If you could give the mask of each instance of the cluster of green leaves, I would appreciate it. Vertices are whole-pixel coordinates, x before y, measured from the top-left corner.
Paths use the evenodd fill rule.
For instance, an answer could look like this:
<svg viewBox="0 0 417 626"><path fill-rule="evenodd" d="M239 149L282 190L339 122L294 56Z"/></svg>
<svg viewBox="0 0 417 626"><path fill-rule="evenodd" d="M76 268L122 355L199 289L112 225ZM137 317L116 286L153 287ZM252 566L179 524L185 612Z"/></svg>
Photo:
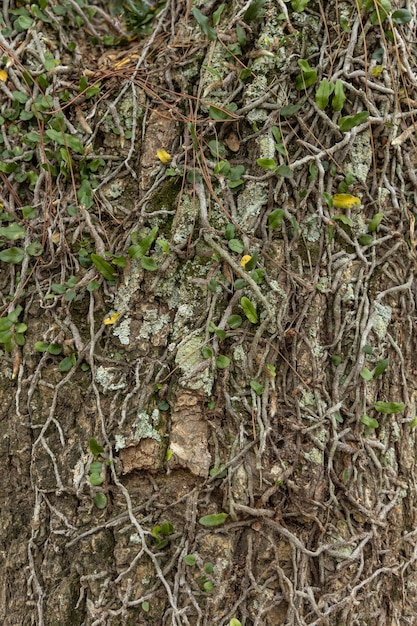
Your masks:
<svg viewBox="0 0 417 626"><path fill-rule="evenodd" d="M369 17L370 22L374 25L382 24L389 17L394 25L401 25L409 23L412 19L412 13L407 9L397 9L393 11L392 3L387 0L358 0L358 7L365 12Z"/></svg>
<svg viewBox="0 0 417 626"><path fill-rule="evenodd" d="M61 344L55 343L50 343L42 341L37 341L34 345L35 350L42 353L48 352L50 355L57 356L62 354L63 352L68 354L60 361L58 368L60 372L64 373L72 369L76 365L77 361L77 356L75 352L67 346L64 348ZM82 370L88 370L89 368L88 363L84 363L80 366Z"/></svg>
<svg viewBox="0 0 417 626"><path fill-rule="evenodd" d="M217 30L214 28L219 25L222 14L227 5L223 2L213 13L211 17L205 16L200 10L195 7L192 8L192 13L204 35L206 36L209 41L215 41L217 38ZM266 0L254 0L246 10L243 16L243 21L248 24L261 20L264 15L264 10L263 8ZM243 29L238 26L237 29L237 37L238 45L242 46L246 45L246 37ZM239 54L239 50L235 47L230 51L234 54Z"/></svg>
<svg viewBox="0 0 417 626"><path fill-rule="evenodd" d="M27 329L27 324L18 321L18 319L23 309L19 304L18 306L6 316L0 318L0 344L3 344L4 348L7 352L11 352L15 345L22 346L25 344L25 338L24 334Z"/></svg>
<svg viewBox="0 0 417 626"><path fill-rule="evenodd" d="M155 240L158 245L166 255L169 253L169 243L164 239L156 239L158 228L156 225L146 236L139 239L138 233L132 233L132 244L128 250L129 259L140 259L140 263L142 268L149 271L155 271L157 267L156 261L150 257L146 256Z"/></svg>
<svg viewBox="0 0 417 626"><path fill-rule="evenodd" d="M156 525L151 529L151 534L155 541L155 546L158 551L168 546L170 542L170 535L172 535L174 531L173 525L169 522L164 522L160 525Z"/></svg>
<svg viewBox="0 0 417 626"><path fill-rule="evenodd" d="M42 252L42 246L40 242L34 241L25 248L17 246L10 246L9 243L25 238L27 234L27 229L20 223L15 220L13 216L3 211L0 211L0 238L0 261L5 263L20 264L27 253L29 255L34 257L39 256ZM37 214L32 207L26 206L21 209L22 219L29 219ZM4 223L8 225L3 226ZM1 171L1 163L0 168Z"/></svg>
<svg viewBox="0 0 417 626"><path fill-rule="evenodd" d="M292 170L285 164L278 164L274 158L258 158L256 164L264 169L272 171L276 174L284 177L285 178L292 178L293 174ZM286 157L287 155L287 151L283 142L281 132L278 127L275 126L270 129L275 140L275 144L274 144L276 152Z"/></svg>
<svg viewBox="0 0 417 626"><path fill-rule="evenodd" d="M96 439L91 438L89 442L89 448L94 457L94 461L90 464L89 475L89 482L94 487L101 487L104 481L105 465L109 463L103 459L102 455L104 451L104 447L98 443ZM98 509L104 509L107 505L107 496L101 491L97 491L94 496L93 501L95 505Z"/></svg>
<svg viewBox="0 0 417 626"><path fill-rule="evenodd" d="M113 14L117 15L125 25L127 30L135 35L142 37L152 33L152 22L155 18L162 10L166 4L165 0L152 4L144 0L123 0L123 3L119 0L113 3L112 10Z"/></svg>

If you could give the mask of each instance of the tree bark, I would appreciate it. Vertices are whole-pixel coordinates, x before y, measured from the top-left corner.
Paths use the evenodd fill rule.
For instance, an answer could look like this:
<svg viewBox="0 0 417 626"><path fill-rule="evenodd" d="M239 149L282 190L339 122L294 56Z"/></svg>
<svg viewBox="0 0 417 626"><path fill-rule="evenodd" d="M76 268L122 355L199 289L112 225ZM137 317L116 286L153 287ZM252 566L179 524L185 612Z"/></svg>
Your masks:
<svg viewBox="0 0 417 626"><path fill-rule="evenodd" d="M100 81L99 93L91 98L77 92L68 108L60 98L61 74L55 83L64 137L79 137L84 150L50 133L56 118L45 108L40 129L47 141L33 150L38 164L49 162L33 189L3 168L6 189L1 227L20 222L25 227L26 258L19 264L1 261L2 321L20 304L26 344L5 344L0 369L1 444L0 619L3 625L231 625L332 626L412 624L416 610L416 340L415 223L417 190L415 145L416 63L409 51L415 36L416 10L380 12L382 4L337 2L234 2L224 4L168 1L152 22L152 34L97 56L99 48L78 40L77 51L89 54L89 87ZM86 31L102 38L113 19L102 11L91 17L83 7ZM28 128L5 117L6 140L14 146L13 122L24 142ZM36 71L29 50L22 53L16 76ZM42 204L42 212L23 220L17 206ZM5 37L5 55L15 55L20 41ZM81 54L72 60L76 86L83 70ZM50 23L37 20L44 35L58 36ZM42 245L40 256L27 252L34 240ZM0 248L14 246L1 229ZM2 112L12 105L4 89ZM55 42L65 64L65 45ZM36 41L34 31L27 30L27 42ZM73 158L70 168L59 147ZM5 152L2 163L13 162Z"/></svg>

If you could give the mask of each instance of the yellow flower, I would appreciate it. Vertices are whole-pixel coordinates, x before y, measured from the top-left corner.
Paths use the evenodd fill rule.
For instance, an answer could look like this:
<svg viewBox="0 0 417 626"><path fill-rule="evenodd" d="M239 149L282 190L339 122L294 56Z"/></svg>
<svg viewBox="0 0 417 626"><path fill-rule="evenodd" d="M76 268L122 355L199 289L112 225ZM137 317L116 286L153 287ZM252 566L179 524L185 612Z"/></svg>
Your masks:
<svg viewBox="0 0 417 626"><path fill-rule="evenodd" d="M2 82L6 82L8 78L8 75L6 71L4 70L0 70L0 81Z"/></svg>
<svg viewBox="0 0 417 626"><path fill-rule="evenodd" d="M251 259L252 258L251 255L244 255L241 260L240 263L241 267L243 267L243 269L246 265Z"/></svg>
<svg viewBox="0 0 417 626"><path fill-rule="evenodd" d="M163 149L159 149L157 152L157 156L162 163L167 163L170 161L171 157L171 156L167 151Z"/></svg>
<svg viewBox="0 0 417 626"><path fill-rule="evenodd" d="M120 313L118 312L116 312L111 315L110 315L103 320L103 324L107 325L111 325L114 324L120 315Z"/></svg>
<svg viewBox="0 0 417 626"><path fill-rule="evenodd" d="M349 194L342 193L338 194L334 194L332 198L334 207L339 208L347 209L351 208L355 206L360 206L361 202L360 198Z"/></svg>

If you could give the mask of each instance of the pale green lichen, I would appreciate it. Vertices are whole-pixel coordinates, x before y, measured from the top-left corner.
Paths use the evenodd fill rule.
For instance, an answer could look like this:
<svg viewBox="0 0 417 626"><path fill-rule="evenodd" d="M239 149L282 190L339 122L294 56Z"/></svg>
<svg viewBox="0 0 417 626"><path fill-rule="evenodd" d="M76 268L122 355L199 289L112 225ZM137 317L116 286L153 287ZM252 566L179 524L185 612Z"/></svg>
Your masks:
<svg viewBox="0 0 417 626"><path fill-rule="evenodd" d="M170 324L170 318L169 314L160 314L157 308L145 311L144 320L137 339L141 339L150 340L154 336L162 331L166 326Z"/></svg>
<svg viewBox="0 0 417 626"><path fill-rule="evenodd" d="M237 218L239 224L245 232L252 232L255 224L262 210L266 205L268 201L268 187L266 184L252 181L248 181L243 190L239 195L237 202Z"/></svg>
<svg viewBox="0 0 417 626"><path fill-rule="evenodd" d="M323 461L323 454L318 448L314 447L309 451L304 453L303 455L306 460L310 462L318 465L322 465Z"/></svg>
<svg viewBox="0 0 417 626"><path fill-rule="evenodd" d="M172 240L174 244L182 246L186 245L194 228L197 212L197 208L198 200L184 194L180 203L177 211L172 234Z"/></svg>
<svg viewBox="0 0 417 626"><path fill-rule="evenodd" d="M314 216L304 222L302 228L305 239L310 242L313 243L319 240L322 234L322 232L319 227L317 217Z"/></svg>
<svg viewBox="0 0 417 626"><path fill-rule="evenodd" d="M130 339L130 329L131 319L127 318L120 322L118 326L113 329L113 335L117 337L122 345L129 345Z"/></svg>
<svg viewBox="0 0 417 626"><path fill-rule="evenodd" d="M116 434L115 437L115 448L116 452L126 447L126 440L124 436L119 434Z"/></svg>
<svg viewBox="0 0 417 626"><path fill-rule="evenodd" d="M359 181L366 185L366 183L369 171L372 164L372 147L370 133L367 129L356 136L351 147L349 155L349 161L347 168L355 177Z"/></svg>
<svg viewBox="0 0 417 626"><path fill-rule="evenodd" d="M201 350L204 345L204 336L196 334L185 339L179 344L175 360L176 364L180 367L183 375L182 385L195 390L200 389L208 395L212 394L211 393L214 381L213 375L209 367L199 368L204 361Z"/></svg>
<svg viewBox="0 0 417 626"><path fill-rule="evenodd" d="M392 308L387 305L383 305L378 302L374 302L374 316L372 328L379 338L382 339L385 337L391 320L392 312Z"/></svg>
<svg viewBox="0 0 417 626"><path fill-rule="evenodd" d="M135 421L132 425L133 435L133 441L139 441L145 438L150 438L154 439L159 442L161 441L161 437L156 427L158 425L160 417L159 410L155 408L150 416L145 412L139 413Z"/></svg>
<svg viewBox="0 0 417 626"><path fill-rule="evenodd" d="M126 388L126 382L124 379L124 375L119 372L119 370L114 370L110 368L106 368L100 365L96 370L95 376L96 380L104 389L112 391Z"/></svg>

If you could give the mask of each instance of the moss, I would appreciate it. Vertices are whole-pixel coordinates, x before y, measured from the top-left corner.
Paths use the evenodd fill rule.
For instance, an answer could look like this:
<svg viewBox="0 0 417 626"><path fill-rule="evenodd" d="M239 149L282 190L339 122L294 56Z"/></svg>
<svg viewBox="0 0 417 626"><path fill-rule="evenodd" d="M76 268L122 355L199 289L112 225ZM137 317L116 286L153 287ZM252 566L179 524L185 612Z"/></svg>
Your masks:
<svg viewBox="0 0 417 626"><path fill-rule="evenodd" d="M178 196L181 189L181 181L179 177L172 177L164 182L160 188L154 193L147 207L147 212L152 212L162 210L175 210ZM163 231L166 236L170 234L170 230L172 223L172 218L168 216L164 216L164 224L169 225L169 231L164 226Z"/></svg>

